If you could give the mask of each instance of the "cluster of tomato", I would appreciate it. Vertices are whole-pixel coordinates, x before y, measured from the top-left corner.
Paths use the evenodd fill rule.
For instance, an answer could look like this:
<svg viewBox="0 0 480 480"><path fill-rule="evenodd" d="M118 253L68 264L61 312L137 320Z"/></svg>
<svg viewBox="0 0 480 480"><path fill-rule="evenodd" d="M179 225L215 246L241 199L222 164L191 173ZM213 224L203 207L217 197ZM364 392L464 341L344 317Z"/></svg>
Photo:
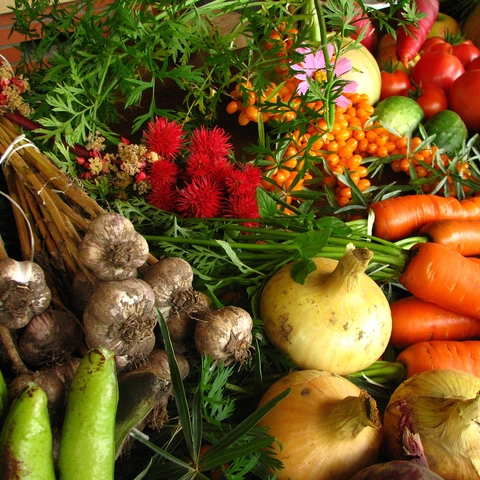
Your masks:
<svg viewBox="0 0 480 480"><path fill-rule="evenodd" d="M417 101L424 111L427 119L442 110L449 109L454 111L462 118L470 132L474 133L480 131L480 97L471 93L480 90L480 49L475 46L471 40L463 40L457 35L447 39L440 37L430 37L423 44L416 60L412 66L403 66L399 64L393 64L393 68L384 68L381 73L382 88L381 93L381 99L394 95L409 95ZM395 41L392 36L385 36L379 46L380 53L390 48Z"/></svg>

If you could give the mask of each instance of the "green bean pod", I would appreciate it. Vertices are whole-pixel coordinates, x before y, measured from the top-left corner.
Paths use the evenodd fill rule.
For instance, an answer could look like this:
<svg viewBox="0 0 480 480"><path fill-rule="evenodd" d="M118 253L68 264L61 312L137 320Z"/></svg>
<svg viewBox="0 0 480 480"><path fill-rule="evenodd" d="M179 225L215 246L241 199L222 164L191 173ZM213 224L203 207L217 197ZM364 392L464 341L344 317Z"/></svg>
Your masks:
<svg viewBox="0 0 480 480"><path fill-rule="evenodd" d="M0 429L2 428L3 424L8 413L10 403L9 400L8 388L4 377L2 372L0 370Z"/></svg>
<svg viewBox="0 0 480 480"><path fill-rule="evenodd" d="M53 454L53 442L48 407L48 400L45 391L36 383L30 381L12 403L0 435L0 479L5 480L55 480L55 472Z"/></svg>
<svg viewBox="0 0 480 480"><path fill-rule="evenodd" d="M115 456L115 423L118 400L118 385L114 352L101 347L89 351L82 360L76 371L71 383L61 435L57 463L60 480L113 480L114 476Z"/></svg>

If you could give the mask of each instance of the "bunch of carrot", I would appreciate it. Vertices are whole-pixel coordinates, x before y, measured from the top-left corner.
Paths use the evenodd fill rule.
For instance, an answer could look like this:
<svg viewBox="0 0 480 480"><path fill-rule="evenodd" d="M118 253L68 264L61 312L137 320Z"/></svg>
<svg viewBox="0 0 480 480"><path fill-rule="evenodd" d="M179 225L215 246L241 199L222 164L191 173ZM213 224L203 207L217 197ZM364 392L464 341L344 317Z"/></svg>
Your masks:
<svg viewBox="0 0 480 480"><path fill-rule="evenodd" d="M449 368L466 371L480 376L480 260L480 197L471 197L462 201L455 198L427 195L410 195L382 200L371 205L371 210L374 214L374 235L393 241L415 234L420 236L419 242L411 248L409 260L398 280L404 288L409 296L391 302L392 320L392 334L390 343L394 348L403 349L396 359L406 365L408 376L423 370Z"/></svg>

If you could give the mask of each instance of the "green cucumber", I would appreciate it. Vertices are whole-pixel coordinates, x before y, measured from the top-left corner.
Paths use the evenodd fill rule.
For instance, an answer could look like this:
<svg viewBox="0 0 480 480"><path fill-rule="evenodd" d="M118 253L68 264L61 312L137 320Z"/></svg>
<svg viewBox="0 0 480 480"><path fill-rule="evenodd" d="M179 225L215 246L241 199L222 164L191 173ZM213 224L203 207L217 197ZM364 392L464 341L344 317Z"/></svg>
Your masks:
<svg viewBox="0 0 480 480"><path fill-rule="evenodd" d="M376 105L374 113L377 121L381 121L388 127L396 131L403 136L413 133L424 118L424 113L422 109L415 100L408 97L400 96L392 96L384 99Z"/></svg>
<svg viewBox="0 0 480 480"><path fill-rule="evenodd" d="M1 432L0 439L0 479L5 480L55 480L55 474L53 452L53 439L48 408L48 400L45 391L36 383L30 382L13 401Z"/></svg>
<svg viewBox="0 0 480 480"><path fill-rule="evenodd" d="M435 114L425 122L424 127L428 136L435 135L433 142L437 147L443 149L448 155L454 155L462 146L468 137L468 130L464 122L456 112L449 110L444 110Z"/></svg>

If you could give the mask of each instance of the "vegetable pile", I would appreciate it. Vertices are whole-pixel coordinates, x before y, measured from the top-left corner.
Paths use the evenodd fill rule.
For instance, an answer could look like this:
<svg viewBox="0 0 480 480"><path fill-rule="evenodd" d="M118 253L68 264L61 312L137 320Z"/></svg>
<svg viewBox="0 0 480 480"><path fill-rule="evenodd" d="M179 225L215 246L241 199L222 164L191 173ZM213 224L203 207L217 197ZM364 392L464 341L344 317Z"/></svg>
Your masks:
<svg viewBox="0 0 480 480"><path fill-rule="evenodd" d="M138 6L138 1L115 2L97 15L90 0L65 7L54 2L51 12L24 0L15 2L15 30L34 42L14 68L4 58L0 66L0 195L0 478L34 479L243 479L371 478L480 479L477 431L480 366L480 226L479 111L474 92L480 85L480 45L472 33L479 9L459 9L448 0L399 0L378 8L347 0L312 2L176 1Z"/></svg>

